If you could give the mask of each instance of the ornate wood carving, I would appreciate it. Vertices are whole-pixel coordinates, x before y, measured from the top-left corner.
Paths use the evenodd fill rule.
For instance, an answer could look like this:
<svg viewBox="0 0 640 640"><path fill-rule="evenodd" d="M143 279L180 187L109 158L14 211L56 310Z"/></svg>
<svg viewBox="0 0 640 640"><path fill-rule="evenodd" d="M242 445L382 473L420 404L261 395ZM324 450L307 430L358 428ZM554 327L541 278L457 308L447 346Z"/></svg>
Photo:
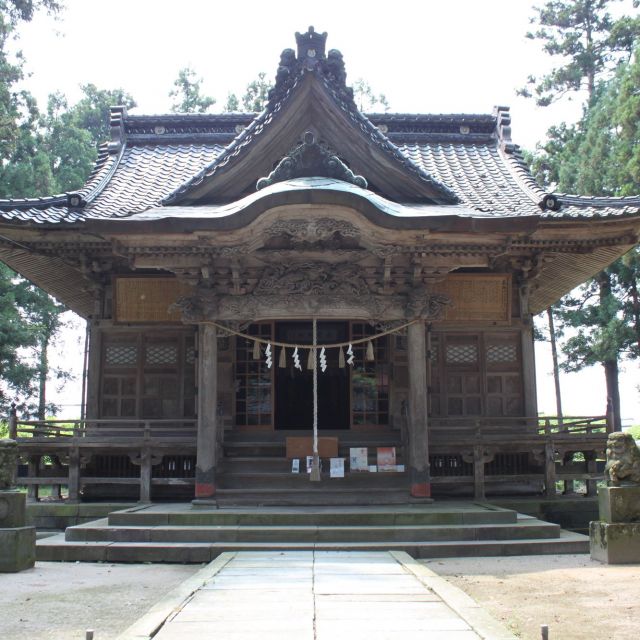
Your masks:
<svg viewBox="0 0 640 640"><path fill-rule="evenodd" d="M349 222L330 218L322 218L318 219L301 219L279 220L265 229L265 235L272 237L281 235L289 237L296 247L310 247L314 248L320 243L324 244L338 235L342 237L357 238L360 234L359 229Z"/></svg>
<svg viewBox="0 0 640 640"><path fill-rule="evenodd" d="M274 294L289 295L293 294L316 295L367 295L371 293L370 289L360 267L356 265L344 263L334 265L316 262L273 266L266 267L260 279L254 289L254 294Z"/></svg>
<svg viewBox="0 0 640 640"><path fill-rule="evenodd" d="M259 190L276 183L299 177L329 177L348 182L362 188L367 188L367 181L361 176L355 174L325 145L316 142L314 134L308 131L303 135L303 142L282 159L271 173L267 176L259 179L255 188Z"/></svg>

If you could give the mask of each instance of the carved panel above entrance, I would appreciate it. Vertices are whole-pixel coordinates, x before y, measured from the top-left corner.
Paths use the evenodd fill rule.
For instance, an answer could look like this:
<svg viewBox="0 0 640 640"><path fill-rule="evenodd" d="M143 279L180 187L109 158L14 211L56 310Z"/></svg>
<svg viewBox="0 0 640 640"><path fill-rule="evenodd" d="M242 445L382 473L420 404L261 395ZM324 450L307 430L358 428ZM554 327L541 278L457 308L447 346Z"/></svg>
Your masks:
<svg viewBox="0 0 640 640"><path fill-rule="evenodd" d="M324 263L308 262L309 263L270 266L265 269L254 290L254 294L259 295L269 294L282 295L300 294L309 295L352 295L357 296L371 294L370 289L358 265L344 263L333 265Z"/></svg>

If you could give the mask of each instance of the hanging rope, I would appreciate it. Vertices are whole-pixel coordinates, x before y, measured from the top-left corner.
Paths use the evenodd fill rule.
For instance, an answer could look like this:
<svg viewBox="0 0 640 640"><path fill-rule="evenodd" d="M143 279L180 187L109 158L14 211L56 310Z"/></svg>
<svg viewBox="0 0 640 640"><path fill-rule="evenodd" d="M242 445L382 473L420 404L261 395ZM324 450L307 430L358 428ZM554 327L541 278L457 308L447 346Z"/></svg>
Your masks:
<svg viewBox="0 0 640 640"><path fill-rule="evenodd" d="M316 355L317 345L317 321L315 317L313 320L313 332L312 339L313 345L311 352L313 359L313 456L310 481L320 481L320 465L318 447L318 386L317 363Z"/></svg>
<svg viewBox="0 0 640 640"><path fill-rule="evenodd" d="M259 344L269 344L273 347L278 347L296 349L310 349L312 345L297 343L289 343L274 341L268 338L262 338L234 330L230 328L212 321L205 321L200 324L207 324L215 327L222 332L246 339ZM399 332L418 321L418 318L405 323L395 328L384 331L377 334L359 339L335 343L329 343L315 346L322 346L326 349L348 347L352 345L367 343L382 337Z"/></svg>

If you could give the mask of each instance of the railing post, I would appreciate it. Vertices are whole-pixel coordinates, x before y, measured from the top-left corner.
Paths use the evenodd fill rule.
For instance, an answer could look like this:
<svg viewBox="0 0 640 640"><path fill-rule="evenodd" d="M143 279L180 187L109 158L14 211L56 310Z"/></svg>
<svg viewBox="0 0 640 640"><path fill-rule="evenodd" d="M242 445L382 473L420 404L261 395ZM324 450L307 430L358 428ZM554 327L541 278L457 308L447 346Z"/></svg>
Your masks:
<svg viewBox="0 0 640 640"><path fill-rule="evenodd" d="M149 420L144 423L144 442L140 457L140 488L139 501L143 503L151 503L152 466L152 453L150 448L151 438L151 430Z"/></svg>
<svg viewBox="0 0 640 640"><path fill-rule="evenodd" d="M32 456L34 455L28 457L28 478L37 478L39 475L41 456ZM32 502L37 502L39 497L39 484L29 484L27 488L27 501Z"/></svg>
<svg viewBox="0 0 640 640"><path fill-rule="evenodd" d="M485 463L484 448L479 445L474 445L474 497L478 500L485 500Z"/></svg>
<svg viewBox="0 0 640 640"><path fill-rule="evenodd" d="M545 445L545 493L547 497L552 497L556 496L556 483L555 448L553 442L547 442Z"/></svg>
<svg viewBox="0 0 640 640"><path fill-rule="evenodd" d="M591 475L597 473L597 455L595 451L591 451L589 452L584 452L585 459L586 461L587 473ZM597 480L587 479L586 484L586 492L587 496L597 496L597 486L598 482Z"/></svg>
<svg viewBox="0 0 640 640"><path fill-rule="evenodd" d="M142 503L147 503L151 502L151 491L152 469L152 455L150 450L146 445L141 452L140 477L140 490L139 501Z"/></svg>
<svg viewBox="0 0 640 640"><path fill-rule="evenodd" d="M80 490L80 454L78 446L74 446L69 450L68 471L68 499L70 503L75 503L79 502Z"/></svg>
<svg viewBox="0 0 640 640"><path fill-rule="evenodd" d="M17 413L16 404L12 402L9 417L9 424L8 422L9 430L9 438L16 441L17 435Z"/></svg>

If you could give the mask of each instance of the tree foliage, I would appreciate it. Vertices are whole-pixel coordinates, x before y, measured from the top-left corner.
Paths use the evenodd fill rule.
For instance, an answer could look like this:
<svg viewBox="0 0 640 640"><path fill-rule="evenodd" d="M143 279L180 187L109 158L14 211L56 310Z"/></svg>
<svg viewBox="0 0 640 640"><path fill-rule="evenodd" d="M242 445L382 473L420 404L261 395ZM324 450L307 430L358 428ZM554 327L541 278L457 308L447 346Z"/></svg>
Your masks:
<svg viewBox="0 0 640 640"><path fill-rule="evenodd" d="M205 113L215 104L216 100L212 96L203 95L201 91L202 79L198 77L195 71L189 67L184 67L179 71L178 76L174 82L174 88L170 91L169 96L174 99L170 110L175 113Z"/></svg>
<svg viewBox="0 0 640 640"><path fill-rule="evenodd" d="M39 196L77 189L84 183L94 164L97 155L96 144L109 139L109 107L119 104L131 107L135 105L133 99L121 90L102 90L91 84L82 86L82 97L75 105L69 105L66 97L58 93L49 96L46 113L41 112L33 97L18 87L23 75L23 59L21 54L12 50L20 22L30 20L36 11L43 10L56 13L61 6L54 0L0 0L0 197L22 197ZM48 351L64 324L64 306L0 263L0 410L4 416L12 399L19 399L21 413L42 418L55 409L47 400L47 380L52 376L60 381L68 380L69 374L63 370L53 370L48 359Z"/></svg>
<svg viewBox="0 0 640 640"><path fill-rule="evenodd" d="M528 38L542 42L543 51L560 62L551 71L541 77L529 76L526 86L518 91L521 96L535 97L537 105L546 106L568 94L586 89L589 100L594 96L598 79L609 75L619 62L628 58L640 33L640 18L625 16L614 20L609 8L620 0L550 0L540 7L533 8L536 14L530 21L538 28L526 34ZM637 7L639 3L635 0L632 6Z"/></svg>
<svg viewBox="0 0 640 640"><path fill-rule="evenodd" d="M240 98L234 93L229 93L224 108L224 112L245 112L254 113L261 112L267 104L269 91L274 86L267 78L266 72L259 72L257 76L254 80L247 84L244 94Z"/></svg>
<svg viewBox="0 0 640 640"><path fill-rule="evenodd" d="M365 79L359 78L353 84L354 99L359 110L365 112L382 111L387 112L390 107L385 94L381 93L376 93Z"/></svg>
<svg viewBox="0 0 640 640"><path fill-rule="evenodd" d="M580 121L572 125L562 123L549 129L547 142L538 148L532 159L532 171L543 186L562 192L599 196L629 195L640 192L639 156L640 128L640 97L638 91L640 76L640 55L631 55L635 43L640 43L640 17L624 17L613 20L608 12L612 0L581 0L572 2L549 2L537 9L539 30L528 36L541 40L545 51L554 56L563 56L563 64L538 82L531 78L538 104L545 105L569 92L587 89L587 98ZM620 360L640 357L640 305L638 299L640 264L638 249L634 250L563 299L557 310L561 328L571 328L571 334L562 347L565 358L563 369L576 372L586 366L601 364L604 368L607 392L607 413L615 429L621 427L618 373Z"/></svg>

